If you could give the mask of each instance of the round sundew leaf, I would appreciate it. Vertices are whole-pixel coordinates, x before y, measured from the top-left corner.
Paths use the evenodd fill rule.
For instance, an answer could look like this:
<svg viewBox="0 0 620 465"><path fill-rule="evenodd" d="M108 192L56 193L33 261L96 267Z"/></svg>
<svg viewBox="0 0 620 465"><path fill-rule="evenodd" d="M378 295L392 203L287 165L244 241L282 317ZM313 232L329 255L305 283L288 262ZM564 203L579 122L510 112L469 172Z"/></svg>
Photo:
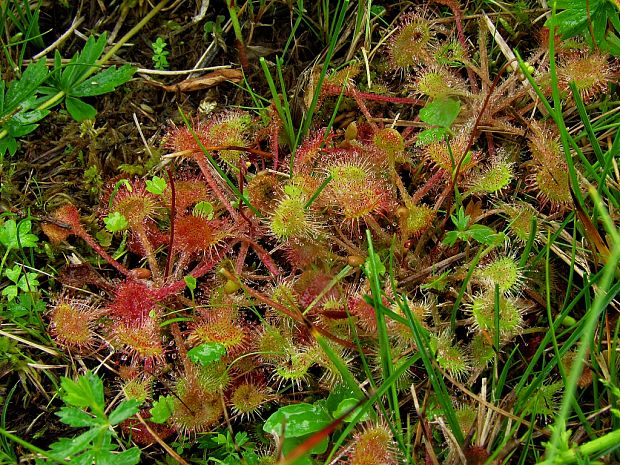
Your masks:
<svg viewBox="0 0 620 465"><path fill-rule="evenodd" d="M304 403L289 405L281 408L269 417L263 426L263 430L267 433L281 437L283 435L287 438L301 437L320 430L330 424L333 420L326 410L322 405L315 405Z"/></svg>
<svg viewBox="0 0 620 465"><path fill-rule="evenodd" d="M188 351L187 356L193 363L204 366L220 360L226 353L226 349L224 345L216 342L208 343L201 344Z"/></svg>

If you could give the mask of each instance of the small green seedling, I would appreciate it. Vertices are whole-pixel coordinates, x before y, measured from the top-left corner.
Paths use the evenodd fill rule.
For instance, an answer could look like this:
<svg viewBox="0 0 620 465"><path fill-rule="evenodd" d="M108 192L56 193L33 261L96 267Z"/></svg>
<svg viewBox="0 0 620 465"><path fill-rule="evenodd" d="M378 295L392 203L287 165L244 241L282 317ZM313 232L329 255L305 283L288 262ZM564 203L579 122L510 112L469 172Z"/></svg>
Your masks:
<svg viewBox="0 0 620 465"><path fill-rule="evenodd" d="M169 68L169 64L166 57L171 53L166 50L167 44L161 37L157 37L156 41L151 44L153 50L153 54L152 59L154 63L155 68L159 70L165 70Z"/></svg>

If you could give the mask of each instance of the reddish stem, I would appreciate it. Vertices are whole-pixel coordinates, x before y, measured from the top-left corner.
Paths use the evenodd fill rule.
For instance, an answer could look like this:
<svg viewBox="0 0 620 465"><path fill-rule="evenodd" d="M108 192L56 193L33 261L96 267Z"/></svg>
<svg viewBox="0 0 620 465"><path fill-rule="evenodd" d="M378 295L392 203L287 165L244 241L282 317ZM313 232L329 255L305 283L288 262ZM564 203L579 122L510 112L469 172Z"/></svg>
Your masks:
<svg viewBox="0 0 620 465"><path fill-rule="evenodd" d="M469 59L469 50L463 28L463 15L458 3L454 0L433 0L437 3L448 6L451 10L454 16L457 32L458 39L463 49L463 51L467 59ZM478 91L478 87L475 74L471 68L467 65L468 78L472 92L475 93Z"/></svg>
<svg viewBox="0 0 620 465"><path fill-rule="evenodd" d="M171 169L167 167L167 172L170 184L171 192L171 199L170 222L170 234L168 250L168 255L167 257L164 275L164 280L168 277L170 273L171 262L173 253L174 237L175 229L176 207L176 191Z"/></svg>
<svg viewBox="0 0 620 465"><path fill-rule="evenodd" d="M210 168L202 157L196 157L195 159L201 170L209 186L214 193L218 199L226 209L235 221L238 219L238 214L219 187L216 181L211 174Z"/></svg>
<svg viewBox="0 0 620 465"><path fill-rule="evenodd" d="M98 254L108 263L124 275L128 276L132 273L125 267L109 255L88 233L80 226L79 230L74 227L74 234L81 238Z"/></svg>
<svg viewBox="0 0 620 465"><path fill-rule="evenodd" d="M414 193L411 200L414 205L418 204L423 197L434 187L435 187L444 176L446 174L445 170L440 170L432 176L427 182Z"/></svg>

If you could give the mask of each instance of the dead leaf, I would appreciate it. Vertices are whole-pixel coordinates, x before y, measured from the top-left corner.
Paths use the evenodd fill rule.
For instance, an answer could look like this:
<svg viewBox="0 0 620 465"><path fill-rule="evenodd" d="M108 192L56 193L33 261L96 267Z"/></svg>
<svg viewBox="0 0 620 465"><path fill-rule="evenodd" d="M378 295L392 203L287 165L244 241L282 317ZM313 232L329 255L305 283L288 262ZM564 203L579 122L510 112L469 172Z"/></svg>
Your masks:
<svg viewBox="0 0 620 465"><path fill-rule="evenodd" d="M187 79L175 84L158 86L162 89L168 92L181 92L185 93L189 92L193 92L213 87L227 81L235 83L242 81L243 76L242 71L235 69L220 69L200 77Z"/></svg>

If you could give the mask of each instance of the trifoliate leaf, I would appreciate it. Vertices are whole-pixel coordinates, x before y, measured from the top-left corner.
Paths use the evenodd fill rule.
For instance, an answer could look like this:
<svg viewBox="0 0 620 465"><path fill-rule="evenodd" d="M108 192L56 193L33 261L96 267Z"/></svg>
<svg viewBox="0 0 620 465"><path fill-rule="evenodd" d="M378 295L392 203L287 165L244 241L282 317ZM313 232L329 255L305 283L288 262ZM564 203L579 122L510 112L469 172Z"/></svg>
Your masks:
<svg viewBox="0 0 620 465"><path fill-rule="evenodd" d="M112 233L122 231L128 228L129 224L126 218L119 212L113 212L106 216L103 220L105 224L106 229Z"/></svg>
<svg viewBox="0 0 620 465"><path fill-rule="evenodd" d="M161 195L165 190L167 186L166 181L162 178L158 176L154 176L151 180L146 180L146 190L151 193L157 195Z"/></svg>
<svg viewBox="0 0 620 465"><path fill-rule="evenodd" d="M19 227L15 221L11 219L6 221L0 228L0 242L7 250L12 249L16 249L20 247L35 247L38 240L37 236L30 233L31 229L31 220L20 220Z"/></svg>
<svg viewBox="0 0 620 465"><path fill-rule="evenodd" d="M162 424L166 422L171 416L173 412L174 402L173 396L162 396L160 395L158 400L153 402L153 406L150 410L151 417L149 419L150 421L155 423Z"/></svg>
<svg viewBox="0 0 620 465"><path fill-rule="evenodd" d="M206 343L197 346L190 350L187 354L188 357L193 363L204 366L220 360L226 353L226 349L224 345L219 343Z"/></svg>

